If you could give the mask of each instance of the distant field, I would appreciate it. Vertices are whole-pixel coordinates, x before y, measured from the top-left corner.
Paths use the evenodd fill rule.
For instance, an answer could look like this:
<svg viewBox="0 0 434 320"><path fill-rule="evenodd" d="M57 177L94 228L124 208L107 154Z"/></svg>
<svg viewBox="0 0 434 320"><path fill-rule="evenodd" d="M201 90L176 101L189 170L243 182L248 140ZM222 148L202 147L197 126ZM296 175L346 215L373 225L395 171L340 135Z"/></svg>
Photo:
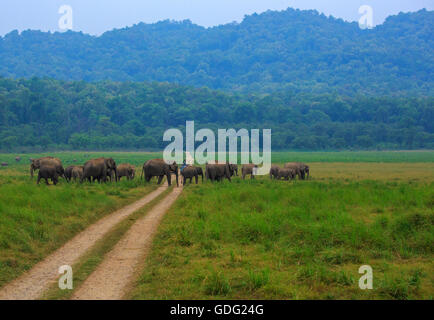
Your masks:
<svg viewBox="0 0 434 320"><path fill-rule="evenodd" d="M272 163L281 163L291 161L316 162L383 162L387 163L418 162L434 162L434 151L353 151L355 152L346 151L344 152L272 152ZM15 156L21 156L21 164L28 164L30 158L36 158L49 155L54 155L62 160L64 164L83 163L91 158L106 157L113 157L119 165L119 163L128 162L135 165L141 165L147 160L154 158L162 158L162 152L155 152L151 153L147 152L54 152L50 153L28 154L0 154L0 162L6 162L11 165L15 165Z"/></svg>
<svg viewBox="0 0 434 320"><path fill-rule="evenodd" d="M432 299L434 295L434 212L434 165L405 163L386 164L374 163L315 163L312 167L312 181L271 181L266 176L251 182L235 179L231 182L187 186L181 198L165 217L142 275L131 297L135 299ZM368 264L374 269L374 290L361 291L358 286L359 267Z"/></svg>

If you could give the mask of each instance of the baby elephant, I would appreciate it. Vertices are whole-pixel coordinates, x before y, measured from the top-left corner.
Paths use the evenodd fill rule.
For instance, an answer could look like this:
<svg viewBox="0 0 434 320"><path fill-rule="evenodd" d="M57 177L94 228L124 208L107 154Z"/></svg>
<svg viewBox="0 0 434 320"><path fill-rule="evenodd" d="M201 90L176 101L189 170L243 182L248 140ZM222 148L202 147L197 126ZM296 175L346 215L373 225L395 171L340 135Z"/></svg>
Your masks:
<svg viewBox="0 0 434 320"><path fill-rule="evenodd" d="M296 173L294 169L288 168L281 168L278 170L277 179L279 180L282 178L286 179L284 180L289 180L289 179L293 180L295 177Z"/></svg>
<svg viewBox="0 0 434 320"><path fill-rule="evenodd" d="M202 171L202 182L203 180L203 173L202 168L191 166L186 166L181 172L181 174L183 178L183 185L185 185L187 179L190 179L190 183L192 183L192 179L194 176L196 184L198 184L198 179L199 171Z"/></svg>
<svg viewBox="0 0 434 320"><path fill-rule="evenodd" d="M77 181L78 178L79 182L82 178L83 176L83 166L74 166L73 170L72 168L71 178L75 180L73 181Z"/></svg>
<svg viewBox="0 0 434 320"><path fill-rule="evenodd" d="M117 169L118 181L122 180L120 179L125 176L127 179L128 180L133 180L135 176L135 167L129 164L121 164L117 166Z"/></svg>
<svg viewBox="0 0 434 320"><path fill-rule="evenodd" d="M51 179L54 185L56 185L57 184L59 175L55 166L42 166L39 171L38 175L37 184L39 184L41 179L45 179L47 185L49 185L48 179Z"/></svg>

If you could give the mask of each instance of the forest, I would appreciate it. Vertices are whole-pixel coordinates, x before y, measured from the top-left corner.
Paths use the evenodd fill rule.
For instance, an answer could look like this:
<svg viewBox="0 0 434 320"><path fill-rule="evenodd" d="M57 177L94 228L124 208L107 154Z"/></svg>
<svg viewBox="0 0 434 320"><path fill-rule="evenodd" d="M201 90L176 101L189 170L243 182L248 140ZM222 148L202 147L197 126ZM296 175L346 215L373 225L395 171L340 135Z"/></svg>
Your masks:
<svg viewBox="0 0 434 320"><path fill-rule="evenodd" d="M168 82L191 86L246 93L268 93L288 90L326 95L332 92L347 96L367 95L372 96L433 96L434 52L434 40L433 36L434 12L423 10L391 16L382 24L372 29L362 30L355 21L351 23L315 12L290 9L282 11L270 11L246 16L241 23L232 23L209 28L198 26L189 21L163 21L152 24L140 23L130 27L109 31L100 36L92 36L78 32L54 33L28 30L21 33L14 31L0 38L0 76L7 78L18 78L45 77L62 80L91 81L147 81ZM321 141L313 139L308 145L324 145ZM355 142L348 138L346 146ZM364 139L367 145L377 144ZM368 137L364 131L357 136ZM337 127L332 130L343 130Z"/></svg>
<svg viewBox="0 0 434 320"><path fill-rule="evenodd" d="M272 150L346 150L357 149L366 150L379 149L434 149L434 97L404 97L359 95L346 96L335 93L314 94L289 89L269 94L241 94L175 84L151 82L124 82L102 81L91 83L83 81L68 81L34 78L17 80L0 78L0 152L23 152L57 150L160 150L168 144L162 140L164 131L170 128L178 128L185 132L185 120L194 120L196 129L209 128L215 131L220 128L272 129Z"/></svg>

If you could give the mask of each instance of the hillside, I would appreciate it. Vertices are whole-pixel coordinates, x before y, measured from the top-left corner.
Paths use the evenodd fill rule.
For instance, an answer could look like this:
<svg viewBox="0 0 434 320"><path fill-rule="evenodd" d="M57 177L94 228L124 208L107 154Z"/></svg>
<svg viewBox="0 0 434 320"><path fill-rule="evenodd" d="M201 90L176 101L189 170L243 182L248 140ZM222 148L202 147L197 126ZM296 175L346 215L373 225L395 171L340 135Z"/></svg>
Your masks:
<svg viewBox="0 0 434 320"><path fill-rule="evenodd" d="M164 83L128 82L106 82L88 83L83 81L71 82L33 78L29 80L0 79L0 151L28 151L62 149L88 150L163 149L168 143L162 141L164 131L170 128L178 128L185 132L185 120L194 120L196 129L205 128L217 129L246 128L272 129L272 150L318 150L371 149L434 149L434 97L346 97L334 94L308 94L287 90L283 93L276 93L269 95L243 95Z"/></svg>
<svg viewBox="0 0 434 320"><path fill-rule="evenodd" d="M64 80L98 81L102 80L125 81L168 81L192 86L243 92L271 92L287 89L306 92L321 93L335 92L346 95L364 94L371 95L433 95L434 49L433 27L434 23L434 12L425 10L390 17L381 25L371 30L361 30L356 23L349 23L311 11L289 9L279 12L271 11L258 15L246 16L242 23L234 23L211 28L204 28L187 21L180 22L164 21L153 24L141 23L132 27L106 32L100 38L77 32L57 33L46 33L38 31L12 32L0 39L0 76L11 78L47 77Z"/></svg>

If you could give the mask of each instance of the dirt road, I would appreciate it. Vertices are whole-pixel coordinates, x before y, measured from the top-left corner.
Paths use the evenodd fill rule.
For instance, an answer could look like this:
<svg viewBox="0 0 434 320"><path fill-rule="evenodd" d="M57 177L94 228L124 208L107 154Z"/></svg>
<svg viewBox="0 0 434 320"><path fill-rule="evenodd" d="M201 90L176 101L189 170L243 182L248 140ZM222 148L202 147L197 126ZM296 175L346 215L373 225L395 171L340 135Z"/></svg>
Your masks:
<svg viewBox="0 0 434 320"><path fill-rule="evenodd" d="M78 261L80 257L117 224L156 198L167 189L167 185L161 187L137 201L103 218L83 231L53 253L37 264L30 270L10 283L0 289L0 300L30 300L40 298L46 289L47 289L56 281L59 276L58 270L60 266L67 265L71 266Z"/></svg>
<svg viewBox="0 0 434 320"><path fill-rule="evenodd" d="M73 295L71 299L90 300L114 300L123 298L130 288L140 271L140 267L144 261L148 253L151 246L153 237L161 220L166 212L172 205L181 193L183 187L176 188L166 197L155 206L143 217L133 224L124 236L107 255L103 261L97 268L84 282Z"/></svg>

